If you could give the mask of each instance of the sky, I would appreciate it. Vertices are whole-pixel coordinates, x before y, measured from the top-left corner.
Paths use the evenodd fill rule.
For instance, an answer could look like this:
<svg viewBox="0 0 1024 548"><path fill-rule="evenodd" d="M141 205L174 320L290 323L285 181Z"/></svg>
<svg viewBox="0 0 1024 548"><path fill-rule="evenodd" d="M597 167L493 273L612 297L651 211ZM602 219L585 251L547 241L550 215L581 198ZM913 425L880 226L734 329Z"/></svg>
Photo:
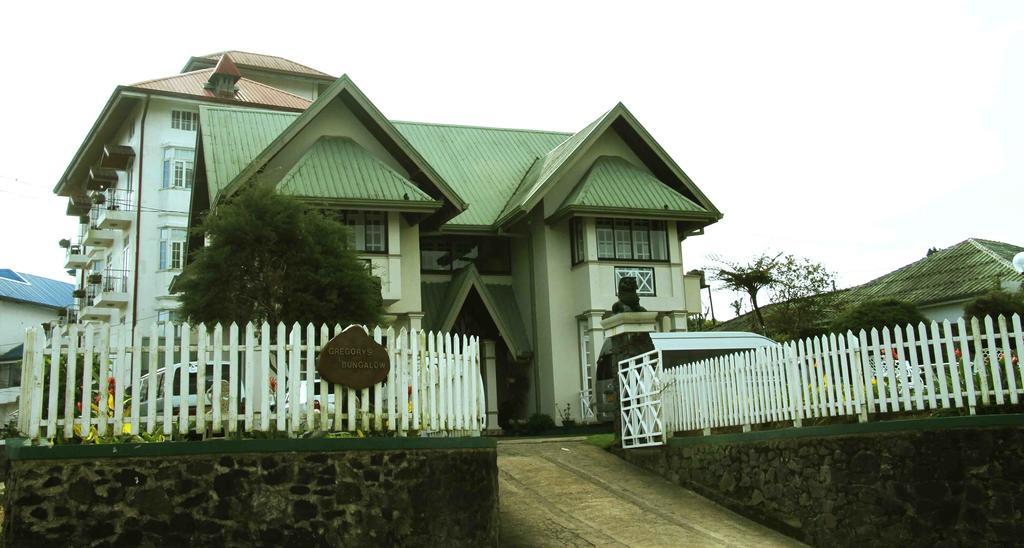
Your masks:
<svg viewBox="0 0 1024 548"><path fill-rule="evenodd" d="M972 236L1024 244L1024 2L543 2L510 2L370 2L296 6L258 1L227 5L181 1L169 5L140 2L68 3L17 2L5 4L0 33L4 72L0 101L6 106L0 148L0 266L69 281L57 241L75 233L77 220L64 215L66 203L51 192L115 86L178 73L188 57L231 49L279 55L335 75L349 74L385 115L392 119L576 132L621 100L726 216L683 244L684 269L714 267L716 257L743 262L763 252L786 252L821 262L837 275L839 288L860 284L924 256L929 247L947 247ZM715 315L731 317L727 304L736 295L715 290Z"/></svg>

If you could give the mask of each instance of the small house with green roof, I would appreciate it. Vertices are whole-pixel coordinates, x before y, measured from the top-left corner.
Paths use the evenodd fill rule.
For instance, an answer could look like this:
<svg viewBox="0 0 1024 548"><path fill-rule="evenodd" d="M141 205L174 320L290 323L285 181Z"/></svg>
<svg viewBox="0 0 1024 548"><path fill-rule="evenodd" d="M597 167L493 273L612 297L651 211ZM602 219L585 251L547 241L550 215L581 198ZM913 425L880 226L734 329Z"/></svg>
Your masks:
<svg viewBox="0 0 1024 548"><path fill-rule="evenodd" d="M600 320L616 301L617 280L628 275L637 279L642 306L658 313L661 330L686 330L687 314L700 311L698 280L684 277L681 243L723 217L719 210L622 104L616 105L576 133L477 127L388 120L347 75L325 88L303 112L218 105L200 105L191 222L249 185L268 185L338 217L353 229L353 244L379 279L388 318L395 326L479 335L483 339L489 411L504 422L538 412L553 416L568 403L576 420L588 420L595 357L604 339Z"/></svg>
<svg viewBox="0 0 1024 548"><path fill-rule="evenodd" d="M832 308L837 312L854 305L873 300L894 299L912 304L929 320L941 322L945 320L955 321L964 315L965 306L978 297L994 290L1019 291L1024 285L1024 275L1017 272L1012 263L1014 255L1024 252L1024 247L1013 244L977 238L969 238L951 246L931 251L924 257L863 284L829 293L833 298ZM759 331L753 313L746 313L716 326L714 330L729 331ZM824 329L832 322L833 316L829 315L819 319L818 324ZM761 308L764 313L771 313L774 303Z"/></svg>

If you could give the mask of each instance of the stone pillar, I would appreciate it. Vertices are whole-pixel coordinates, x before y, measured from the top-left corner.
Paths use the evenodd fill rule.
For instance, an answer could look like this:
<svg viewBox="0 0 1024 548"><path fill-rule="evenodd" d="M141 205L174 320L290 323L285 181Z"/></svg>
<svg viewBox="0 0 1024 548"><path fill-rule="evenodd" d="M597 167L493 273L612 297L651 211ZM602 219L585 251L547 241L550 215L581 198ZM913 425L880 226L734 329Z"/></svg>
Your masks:
<svg viewBox="0 0 1024 548"><path fill-rule="evenodd" d="M494 340L482 340L482 353L484 372L484 380L486 393L487 421L487 430L496 430L500 428L498 425L498 405L497 388L496 359L496 345Z"/></svg>

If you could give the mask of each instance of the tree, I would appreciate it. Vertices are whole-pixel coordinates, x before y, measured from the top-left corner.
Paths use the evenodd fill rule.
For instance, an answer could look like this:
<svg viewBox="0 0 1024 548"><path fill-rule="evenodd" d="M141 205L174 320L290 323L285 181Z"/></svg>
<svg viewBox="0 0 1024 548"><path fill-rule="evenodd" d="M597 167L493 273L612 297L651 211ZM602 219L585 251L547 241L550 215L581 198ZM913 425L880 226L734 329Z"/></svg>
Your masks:
<svg viewBox="0 0 1024 548"><path fill-rule="evenodd" d="M926 319L917 308L912 304L894 299L877 300L867 301L850 307L845 310L833 321L832 330L836 332L843 333L850 330L857 334L861 330L869 331L873 328L900 326L922 322Z"/></svg>
<svg viewBox="0 0 1024 548"><path fill-rule="evenodd" d="M822 264L792 255L785 255L776 265L772 274L773 281L768 288L774 304L771 309L765 311L768 330L773 337L790 340L811 336L820 332L823 319L829 316L834 303L835 274L827 270Z"/></svg>
<svg viewBox="0 0 1024 548"><path fill-rule="evenodd" d="M767 333L763 316L757 300L757 294L763 288L770 285L774 280L774 272L781 254L771 257L764 253L747 264L733 263L718 259L722 266L713 270L716 279L724 283L726 288L736 291L746 293L749 298L762 333Z"/></svg>
<svg viewBox="0 0 1024 548"><path fill-rule="evenodd" d="M1000 314L1008 318L1014 314L1020 314L1024 319L1024 289L1013 292L1001 290L993 290L973 300L965 306L965 316L983 319L986 315L991 316L995 320Z"/></svg>
<svg viewBox="0 0 1024 548"><path fill-rule="evenodd" d="M197 229L208 237L209 245L196 251L177 280L176 287L181 293L181 313L191 322L256 322L283 323L374 324L383 310L379 284L349 245L349 231L343 224L316 211L309 210L295 198L277 194L271 188L255 187L241 193L209 214Z"/></svg>

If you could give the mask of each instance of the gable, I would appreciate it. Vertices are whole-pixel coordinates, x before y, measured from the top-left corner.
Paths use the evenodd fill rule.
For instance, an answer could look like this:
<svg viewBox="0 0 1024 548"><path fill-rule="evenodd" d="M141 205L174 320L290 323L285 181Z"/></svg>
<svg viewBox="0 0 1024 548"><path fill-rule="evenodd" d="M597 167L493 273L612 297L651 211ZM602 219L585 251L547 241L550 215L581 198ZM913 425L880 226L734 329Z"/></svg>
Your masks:
<svg viewBox="0 0 1024 548"><path fill-rule="evenodd" d="M376 108L347 76L342 76L326 90L316 101L279 135L221 191L221 198L230 195L249 184L275 184L294 165L305 151L322 136L349 137L380 160L411 180L415 185L433 198L445 203L435 221L442 222L466 208L466 204L420 154Z"/></svg>
<svg viewBox="0 0 1024 548"><path fill-rule="evenodd" d="M553 213L549 214L548 219L556 218L573 213L588 214L627 214L669 218L699 218L707 215L707 211L656 178L646 169L619 156L602 155L595 160L580 181ZM546 211L553 209L557 196L554 190L544 201Z"/></svg>
<svg viewBox="0 0 1024 548"><path fill-rule="evenodd" d="M708 213L701 227L721 219L721 213L621 103L568 139L535 163L503 210L498 220L499 225L508 226L536 207L554 188L561 188L561 194L556 196L549 208L556 208L572 189L558 184L564 179L569 180L572 186L600 153L602 147L616 140L620 141L632 152L632 156L656 178L701 207ZM606 137L615 134L613 138Z"/></svg>
<svg viewBox="0 0 1024 548"><path fill-rule="evenodd" d="M401 210L432 210L441 206L440 202L433 200L405 177L367 151L352 139L345 137L322 137L310 147L294 166L277 184L277 191L281 193L319 201L327 205L358 207L368 204L381 205Z"/></svg>
<svg viewBox="0 0 1024 548"><path fill-rule="evenodd" d="M268 183L277 183L287 173L322 139L345 139L354 143L376 160L403 178L409 178L409 172L385 147L370 131L348 106L339 101L333 101L294 135L264 166L259 178Z"/></svg>
<svg viewBox="0 0 1024 548"><path fill-rule="evenodd" d="M253 160L297 118L299 114L252 110L200 106L201 151L203 155L209 203L213 205L223 189L243 171Z"/></svg>

